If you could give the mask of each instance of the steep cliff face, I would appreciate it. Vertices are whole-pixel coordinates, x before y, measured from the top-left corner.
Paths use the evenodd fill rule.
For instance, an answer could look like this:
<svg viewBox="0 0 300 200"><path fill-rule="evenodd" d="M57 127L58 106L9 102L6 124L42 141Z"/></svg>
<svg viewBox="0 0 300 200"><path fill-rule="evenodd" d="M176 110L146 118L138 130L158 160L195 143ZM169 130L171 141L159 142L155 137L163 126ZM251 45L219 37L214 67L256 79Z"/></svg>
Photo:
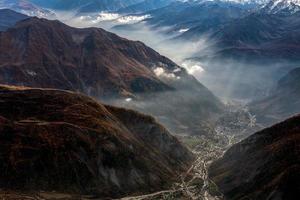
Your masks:
<svg viewBox="0 0 300 200"><path fill-rule="evenodd" d="M209 173L210 178L218 185L221 192L225 195L226 199L234 200L237 199L262 199L291 200L300 196L300 185L299 183L300 173L300 116L299 115L261 131L255 134L243 141L235 145L227 151L223 158L213 163L210 168Z"/></svg>
<svg viewBox="0 0 300 200"><path fill-rule="evenodd" d="M57 191L70 193L91 194L96 194L101 197L117 197L128 194L148 192L161 189L177 179L179 175L187 169L193 160L193 154L187 149L163 127L156 122L153 118L133 111L103 105L86 96L66 91L0 86L0 171L0 188L12 190L35 191Z"/></svg>

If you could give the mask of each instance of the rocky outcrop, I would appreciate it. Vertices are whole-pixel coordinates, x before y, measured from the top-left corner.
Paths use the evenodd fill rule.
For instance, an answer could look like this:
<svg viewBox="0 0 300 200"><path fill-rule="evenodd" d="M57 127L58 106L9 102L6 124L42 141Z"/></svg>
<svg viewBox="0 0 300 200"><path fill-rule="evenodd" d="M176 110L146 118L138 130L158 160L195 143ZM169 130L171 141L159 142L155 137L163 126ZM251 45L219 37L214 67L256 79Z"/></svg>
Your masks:
<svg viewBox="0 0 300 200"><path fill-rule="evenodd" d="M177 179L181 173L188 169L193 159L192 153L187 149L163 127L152 118L134 111L103 105L86 96L71 92L57 90L37 89L7 86L1 85L0 93L0 188L10 190L33 191L53 191L82 194L95 194L101 197L117 197L127 194L150 192L164 188Z"/></svg>

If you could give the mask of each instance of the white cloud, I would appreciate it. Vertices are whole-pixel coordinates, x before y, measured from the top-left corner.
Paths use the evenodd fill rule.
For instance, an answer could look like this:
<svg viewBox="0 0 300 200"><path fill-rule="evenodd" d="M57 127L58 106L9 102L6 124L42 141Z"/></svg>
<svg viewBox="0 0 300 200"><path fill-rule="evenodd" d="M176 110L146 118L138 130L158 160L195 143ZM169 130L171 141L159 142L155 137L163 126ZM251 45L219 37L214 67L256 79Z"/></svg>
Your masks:
<svg viewBox="0 0 300 200"><path fill-rule="evenodd" d="M173 73L169 73L164 70L164 68L160 67L158 67L154 69L153 72L154 72L156 76L163 78L175 79L179 79L181 78L177 76Z"/></svg>
<svg viewBox="0 0 300 200"><path fill-rule="evenodd" d="M199 64L201 63L190 61L186 61L182 63L182 66L186 69L188 73L192 75L196 75L204 72L205 71L201 65Z"/></svg>

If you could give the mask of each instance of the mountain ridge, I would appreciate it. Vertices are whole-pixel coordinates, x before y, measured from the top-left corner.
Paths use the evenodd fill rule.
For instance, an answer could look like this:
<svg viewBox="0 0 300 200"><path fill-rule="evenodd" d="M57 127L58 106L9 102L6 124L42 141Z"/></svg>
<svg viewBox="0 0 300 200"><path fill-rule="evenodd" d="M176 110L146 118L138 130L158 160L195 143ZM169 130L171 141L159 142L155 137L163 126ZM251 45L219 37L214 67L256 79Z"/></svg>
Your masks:
<svg viewBox="0 0 300 200"><path fill-rule="evenodd" d="M130 194L159 190L167 186L177 179L179 175L187 170L194 158L191 152L185 147L161 125L156 122L154 118L134 111L104 105L87 96L74 92L51 89L34 88L0 85L1 102L0 107L0 139L1 143L0 168L2 172L0 176L0 185L1 189L29 191L50 191L55 190L61 192L98 195L102 198L107 197L118 197Z"/></svg>
<svg viewBox="0 0 300 200"><path fill-rule="evenodd" d="M100 99L108 103L113 103L141 111L162 119L169 118L164 124L174 133L203 134L198 123L202 124L211 123L217 114L222 113L224 108L222 102L211 92L184 69L169 59L161 55L141 42L127 40L116 35L97 28L78 29L67 26L58 21L50 21L45 19L32 18L20 22L15 26L4 32L0 32L0 40L6 42L0 44L0 83L25 86L64 89L82 92ZM180 109L181 115L174 114L173 107ZM196 108L197 116L190 120L191 114ZM161 109L156 105L163 105ZM15 43L21 44L15 47Z"/></svg>

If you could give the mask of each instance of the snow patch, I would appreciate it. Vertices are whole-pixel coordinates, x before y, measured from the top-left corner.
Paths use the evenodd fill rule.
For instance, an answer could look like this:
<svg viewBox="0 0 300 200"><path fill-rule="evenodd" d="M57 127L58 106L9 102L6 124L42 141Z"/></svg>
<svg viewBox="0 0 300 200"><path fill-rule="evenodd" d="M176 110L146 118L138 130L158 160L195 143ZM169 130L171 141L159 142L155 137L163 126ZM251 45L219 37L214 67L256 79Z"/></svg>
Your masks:
<svg viewBox="0 0 300 200"><path fill-rule="evenodd" d="M151 17L150 15L135 16L131 15L126 15L128 16L123 16L117 19L117 22L126 24L135 23L142 21Z"/></svg>
<svg viewBox="0 0 300 200"><path fill-rule="evenodd" d="M27 70L26 73L31 76L36 76L37 74L37 73L33 71Z"/></svg>
<svg viewBox="0 0 300 200"><path fill-rule="evenodd" d="M132 98L126 98L125 101L127 102L131 102L132 100Z"/></svg>
<svg viewBox="0 0 300 200"><path fill-rule="evenodd" d="M177 32L182 33L186 32L190 29L188 28L184 29L181 29Z"/></svg>

